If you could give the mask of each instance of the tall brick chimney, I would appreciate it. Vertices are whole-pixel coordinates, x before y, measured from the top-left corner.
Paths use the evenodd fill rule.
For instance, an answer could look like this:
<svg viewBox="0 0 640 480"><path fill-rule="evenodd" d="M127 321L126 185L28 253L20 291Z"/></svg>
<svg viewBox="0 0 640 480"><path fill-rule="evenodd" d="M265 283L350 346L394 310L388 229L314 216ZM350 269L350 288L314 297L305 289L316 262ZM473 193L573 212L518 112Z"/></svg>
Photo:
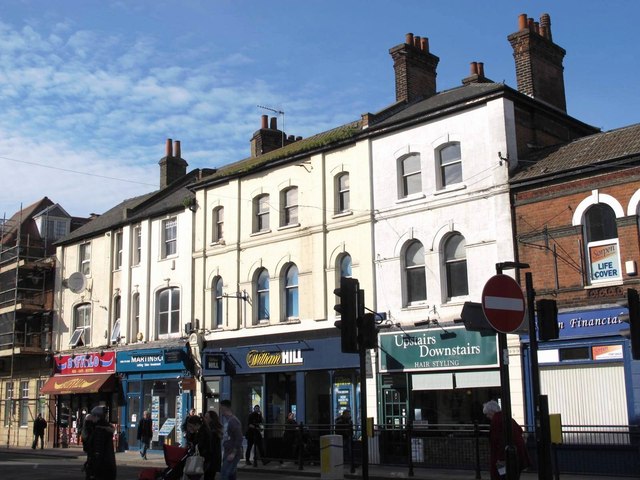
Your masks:
<svg viewBox="0 0 640 480"><path fill-rule="evenodd" d="M168 185L185 175L188 164L185 160L181 158L181 152L180 141L176 140L173 144L170 138L166 140L166 155L158 162L160 166L160 189L164 188Z"/></svg>
<svg viewBox="0 0 640 480"><path fill-rule="evenodd" d="M545 13L541 17L539 23L523 14L519 15L519 31L509 35L508 39L512 46L516 69L517 85L520 92L551 105L566 112L566 104L563 71L563 59L566 53L564 49L553 43L552 39L550 15Z"/></svg>
<svg viewBox="0 0 640 480"><path fill-rule="evenodd" d="M250 141L251 149L251 157L255 157L272 151L292 143L295 139L292 140L286 137L284 132L277 128L277 117L272 117L269 124L269 119L268 115L262 115L261 120L261 128L254 133Z"/></svg>
<svg viewBox="0 0 640 480"><path fill-rule="evenodd" d="M426 98L436 94L436 69L440 58L429 52L428 38L415 36L411 33L407 33L405 43L392 47L389 51L394 63L396 96L396 102L410 102L419 98Z"/></svg>

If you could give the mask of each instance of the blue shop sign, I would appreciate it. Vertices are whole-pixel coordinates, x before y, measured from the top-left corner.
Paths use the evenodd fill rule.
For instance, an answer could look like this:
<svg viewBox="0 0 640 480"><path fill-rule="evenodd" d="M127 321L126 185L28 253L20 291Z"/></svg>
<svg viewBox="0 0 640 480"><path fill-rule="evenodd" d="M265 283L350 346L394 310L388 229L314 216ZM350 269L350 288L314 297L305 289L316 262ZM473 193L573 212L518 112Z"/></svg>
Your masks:
<svg viewBox="0 0 640 480"><path fill-rule="evenodd" d="M176 348L172 349L153 349L129 351L119 351L117 354L117 372L162 371L173 370L182 371L185 367L184 361L187 357L187 353L185 348Z"/></svg>
<svg viewBox="0 0 640 480"><path fill-rule="evenodd" d="M597 309L593 310L575 311L558 314L559 339L564 339L584 337L596 337L620 335L620 331L628 328L628 324L621 321L620 316L629 312L626 307L616 307L618 308ZM522 340L527 341L529 335L522 335Z"/></svg>

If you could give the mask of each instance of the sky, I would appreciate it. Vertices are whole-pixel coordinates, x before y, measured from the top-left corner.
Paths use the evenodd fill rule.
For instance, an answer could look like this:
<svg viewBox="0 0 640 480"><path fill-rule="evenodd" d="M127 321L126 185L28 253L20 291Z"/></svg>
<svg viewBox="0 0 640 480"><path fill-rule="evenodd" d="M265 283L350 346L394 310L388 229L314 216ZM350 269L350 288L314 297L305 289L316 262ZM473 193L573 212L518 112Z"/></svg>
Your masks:
<svg viewBox="0 0 640 480"><path fill-rule="evenodd" d="M181 140L182 157L194 168L212 168L246 158L250 153L249 139L260 126L260 115L278 116L278 126L291 135L307 137L360 118L361 113L375 112L395 102L394 71L388 49L402 43L407 32L429 38L430 51L440 58L437 73L438 92L460 86L473 61L484 61L486 77L516 88L514 60L507 36L516 31L521 12L537 20L543 12L550 14L554 42L565 49L564 72L568 114L605 131L637 123L640 111L637 19L640 15L640 2L633 0L519 0L271 0L3 0L0 12L0 220L46 196L61 205L72 217L101 213L124 200L159 188L159 160L164 156L166 138Z"/></svg>

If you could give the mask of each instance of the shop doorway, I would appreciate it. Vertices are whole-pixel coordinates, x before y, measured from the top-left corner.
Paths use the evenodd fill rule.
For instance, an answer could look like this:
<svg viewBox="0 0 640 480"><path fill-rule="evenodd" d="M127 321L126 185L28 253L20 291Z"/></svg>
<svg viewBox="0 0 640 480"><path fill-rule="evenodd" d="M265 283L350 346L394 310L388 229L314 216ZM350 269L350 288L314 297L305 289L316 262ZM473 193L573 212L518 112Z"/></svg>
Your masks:
<svg viewBox="0 0 640 480"><path fill-rule="evenodd" d="M140 393L133 394L129 393L127 396L127 410L129 418L124 420L127 426L127 437L128 443L131 448L139 448L137 437L138 425L141 413L140 410Z"/></svg>

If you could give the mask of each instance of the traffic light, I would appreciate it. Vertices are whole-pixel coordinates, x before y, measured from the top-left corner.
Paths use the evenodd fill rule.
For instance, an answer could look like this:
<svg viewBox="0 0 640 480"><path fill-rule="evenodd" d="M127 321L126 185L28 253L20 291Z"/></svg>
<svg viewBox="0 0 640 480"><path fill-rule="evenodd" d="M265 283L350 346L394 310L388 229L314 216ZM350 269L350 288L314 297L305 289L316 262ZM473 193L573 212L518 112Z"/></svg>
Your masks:
<svg viewBox="0 0 640 480"><path fill-rule="evenodd" d="M461 313L461 319L467 331L476 331L482 333L495 333L495 330L492 328L487 319L482 308L482 304L478 302L472 302L468 301L464 303Z"/></svg>
<svg viewBox="0 0 640 480"><path fill-rule="evenodd" d="M372 349L377 348L377 335L378 331L375 320L375 315L372 313L366 313L361 318L358 333L359 334L358 338L361 346L366 349Z"/></svg>
<svg viewBox="0 0 640 480"><path fill-rule="evenodd" d="M334 310L340 314L340 320L335 322L335 326L341 330L341 348L343 353L358 353L357 332L357 322L359 307L359 283L357 279L352 278L342 277L340 281L340 288L335 289L334 294L339 297L340 302L334 306Z"/></svg>
<svg viewBox="0 0 640 480"><path fill-rule="evenodd" d="M546 341L559 338L559 330L557 318L558 310L556 301L549 299L541 299L536 302L537 317L538 337L540 341Z"/></svg>
<svg viewBox="0 0 640 480"><path fill-rule="evenodd" d="M632 356L633 360L640 360L640 297L637 290L633 289L627 289L627 299L628 315L620 315L619 318L623 321L629 323L629 329L620 332L623 336L627 336L630 340L631 344Z"/></svg>

